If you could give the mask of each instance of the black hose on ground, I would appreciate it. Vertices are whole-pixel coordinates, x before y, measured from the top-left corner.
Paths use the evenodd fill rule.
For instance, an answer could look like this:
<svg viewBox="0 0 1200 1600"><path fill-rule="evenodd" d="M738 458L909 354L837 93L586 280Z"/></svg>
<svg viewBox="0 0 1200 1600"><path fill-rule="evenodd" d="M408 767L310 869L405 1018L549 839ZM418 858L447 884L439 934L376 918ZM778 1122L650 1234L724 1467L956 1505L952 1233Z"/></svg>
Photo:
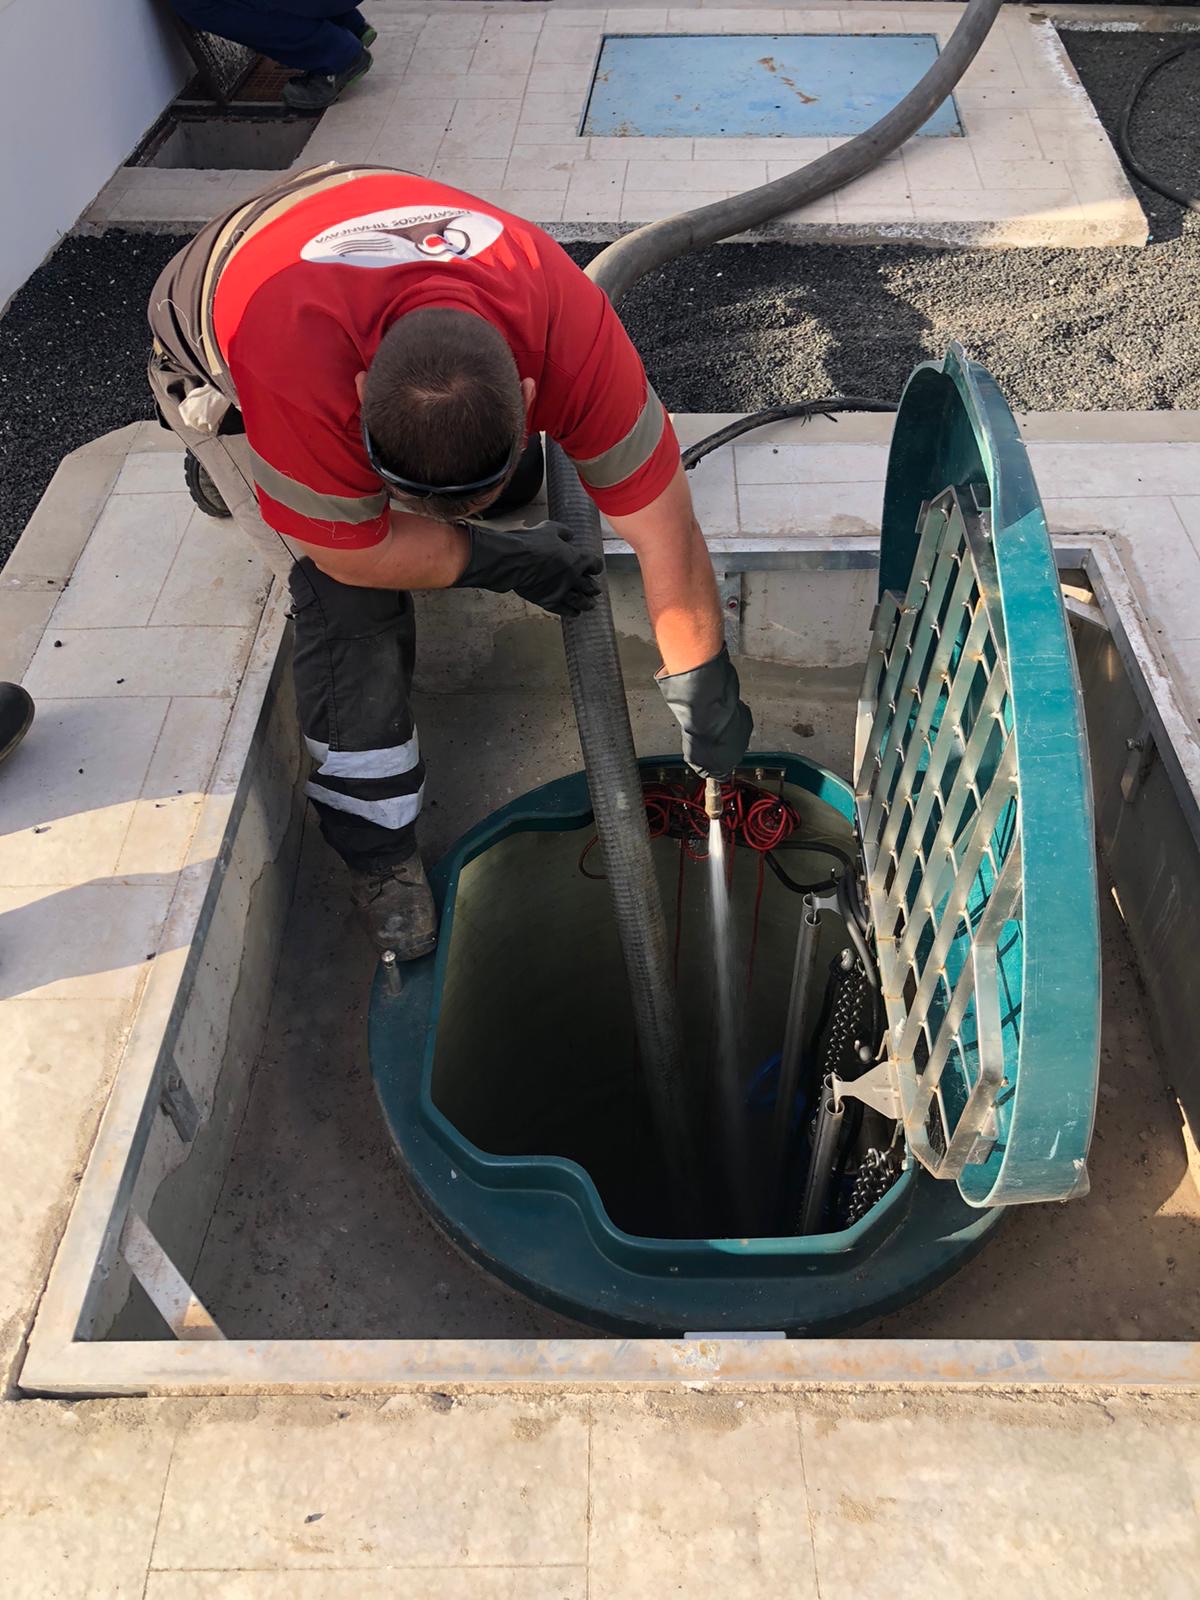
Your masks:
<svg viewBox="0 0 1200 1600"><path fill-rule="evenodd" d="M684 1083L662 906L651 864L649 839L606 585L594 610L563 622L564 645L583 755L630 985L641 1058L672 1183L682 1209L693 1209L701 1187L693 1135L692 1086ZM668 261L815 201L864 174L916 132L949 95L981 46L998 12L1002 0L970 0L949 42L920 82L872 128L795 173L735 197L642 227L616 241L593 260L587 272L616 307L631 284ZM577 544L603 558L599 515L557 444L547 451L547 482L550 516L569 527Z"/></svg>
<svg viewBox="0 0 1200 1600"><path fill-rule="evenodd" d="M844 396L777 405L736 419L683 451L681 458L685 470L690 470L708 454L751 431L778 421L799 419L806 420L816 415L831 416L838 412L871 413L895 413L899 403L855 396Z"/></svg>
<svg viewBox="0 0 1200 1600"><path fill-rule="evenodd" d="M1199 48L1198 44L1194 42L1182 46L1148 64L1135 81L1123 108L1116 133L1117 150L1128 169L1148 188L1187 209L1200 212L1200 196L1191 195L1148 173L1133 152L1131 140L1131 120L1138 103L1152 78L1167 65Z"/></svg>

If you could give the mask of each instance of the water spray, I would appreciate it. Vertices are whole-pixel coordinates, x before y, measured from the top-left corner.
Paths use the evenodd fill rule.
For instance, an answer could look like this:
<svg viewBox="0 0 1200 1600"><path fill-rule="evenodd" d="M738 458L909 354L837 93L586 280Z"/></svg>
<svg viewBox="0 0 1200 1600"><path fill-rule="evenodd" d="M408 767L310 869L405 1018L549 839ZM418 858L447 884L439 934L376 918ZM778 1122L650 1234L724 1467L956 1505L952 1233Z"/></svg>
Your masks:
<svg viewBox="0 0 1200 1600"><path fill-rule="evenodd" d="M732 857L728 850L723 818L725 810L724 780L710 775L704 785L704 811L708 819L709 908L713 963L712 975L715 1000L714 1105L731 1218L737 1231L748 1233L753 1225L753 1203L742 1078L743 996L739 980L741 963L734 932L729 881Z"/></svg>

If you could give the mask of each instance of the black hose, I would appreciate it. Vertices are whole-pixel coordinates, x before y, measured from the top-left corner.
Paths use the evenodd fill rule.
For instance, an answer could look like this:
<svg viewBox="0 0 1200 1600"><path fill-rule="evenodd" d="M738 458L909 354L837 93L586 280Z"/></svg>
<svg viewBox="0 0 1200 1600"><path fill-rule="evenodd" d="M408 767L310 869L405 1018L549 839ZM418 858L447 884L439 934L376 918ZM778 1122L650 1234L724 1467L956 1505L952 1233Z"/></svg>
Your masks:
<svg viewBox="0 0 1200 1600"><path fill-rule="evenodd" d="M584 759L630 986L639 1047L672 1185L681 1212L696 1208L699 1180L689 1104L692 1086L684 1084L661 900L651 866L649 838L606 584L593 611L564 622L564 648ZM587 273L617 307L630 284L666 262L819 199L865 173L917 131L949 95L983 43L999 11L1001 0L970 0L947 45L917 85L872 128L795 173L732 198L639 228L612 244L591 262ZM547 490L551 517L567 525L580 545L603 557L599 515L558 446L547 451Z"/></svg>
<svg viewBox="0 0 1200 1600"><path fill-rule="evenodd" d="M601 252L587 268L588 274L607 294L617 307L629 288L647 273L687 253L765 223L782 214L808 205L862 176L899 147L927 121L951 93L986 39L1003 0L970 0L949 40L917 85L868 130L789 175L735 196L636 228Z"/></svg>
<svg viewBox="0 0 1200 1600"><path fill-rule="evenodd" d="M1150 175L1133 153L1131 141L1131 119L1137 104L1152 78L1167 65L1199 48L1200 44L1194 42L1183 45L1150 63L1136 79L1121 113L1116 135L1117 150L1126 166L1146 187L1187 209L1200 211L1200 197L1189 194L1160 179Z"/></svg>
<svg viewBox="0 0 1200 1600"><path fill-rule="evenodd" d="M652 859L644 800L618 655L606 578L599 604L579 617L562 621L566 661L593 810L625 963L642 1069L679 1219L684 1226L697 1215L701 1190L690 1089L683 1077L674 988L671 981L665 918ZM547 444L547 489L552 515L571 529L574 542L603 558L599 515L571 463L557 444Z"/></svg>
<svg viewBox="0 0 1200 1600"><path fill-rule="evenodd" d="M806 420L815 415L829 416L838 412L896 412L899 403L849 395L777 405L737 419L692 445L682 453L681 459L685 470L690 470L702 459L714 450L732 442L746 433L774 422L799 418Z"/></svg>

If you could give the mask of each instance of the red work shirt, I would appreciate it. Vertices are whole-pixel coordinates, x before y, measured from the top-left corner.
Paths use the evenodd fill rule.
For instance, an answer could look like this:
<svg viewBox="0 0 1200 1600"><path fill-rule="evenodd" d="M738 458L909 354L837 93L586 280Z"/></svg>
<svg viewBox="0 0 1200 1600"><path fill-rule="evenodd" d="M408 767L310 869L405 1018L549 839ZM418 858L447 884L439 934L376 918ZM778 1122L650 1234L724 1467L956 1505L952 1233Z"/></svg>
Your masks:
<svg viewBox="0 0 1200 1600"><path fill-rule="evenodd" d="M277 531L310 544L354 548L379 543L388 530L388 498L363 446L355 376L368 367L383 336L406 312L428 307L457 309L482 316L503 334L521 375L537 385L531 427L559 441L600 509L619 516L643 509L665 490L679 464L679 448L668 417L646 379L640 359L608 300L541 229L460 191L410 174L389 172L356 178L299 200L239 246L221 273L212 308L215 332L239 396L263 518Z"/></svg>

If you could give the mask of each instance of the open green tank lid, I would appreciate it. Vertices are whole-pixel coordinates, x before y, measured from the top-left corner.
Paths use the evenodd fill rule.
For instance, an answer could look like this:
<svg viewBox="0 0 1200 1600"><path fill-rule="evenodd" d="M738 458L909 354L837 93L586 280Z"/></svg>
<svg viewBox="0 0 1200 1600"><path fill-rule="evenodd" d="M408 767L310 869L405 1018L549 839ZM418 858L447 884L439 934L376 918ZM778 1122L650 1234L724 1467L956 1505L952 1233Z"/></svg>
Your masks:
<svg viewBox="0 0 1200 1600"><path fill-rule="evenodd" d="M855 801L887 1012L887 1057L865 1078L838 1088L902 1117L912 1154L935 1176L955 1179L963 1198L977 1207L1064 1198L1084 1193L1098 1082L1100 999L1098 908L1090 778L1081 694L1042 504L1016 423L992 377L954 345L943 362L918 366L905 387L890 452L883 516L879 605L859 707L855 757Z"/></svg>

